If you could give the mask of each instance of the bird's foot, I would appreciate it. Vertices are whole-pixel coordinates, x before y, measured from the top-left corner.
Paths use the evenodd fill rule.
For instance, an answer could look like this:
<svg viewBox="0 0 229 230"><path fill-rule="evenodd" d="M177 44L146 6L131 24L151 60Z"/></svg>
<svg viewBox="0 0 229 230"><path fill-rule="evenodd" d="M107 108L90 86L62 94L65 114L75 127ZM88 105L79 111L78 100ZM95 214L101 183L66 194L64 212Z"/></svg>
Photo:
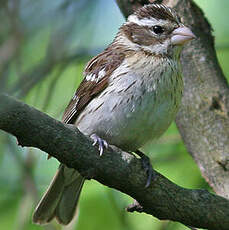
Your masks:
<svg viewBox="0 0 229 230"><path fill-rule="evenodd" d="M144 153L139 150L138 149L135 153L141 157L143 169L146 171L147 177L147 181L145 187L145 188L149 187L149 186L151 183L152 179L154 179L155 175L153 173L152 166L150 160L150 158L144 154Z"/></svg>
<svg viewBox="0 0 229 230"><path fill-rule="evenodd" d="M93 134L89 137L94 141L92 145L95 146L97 143L99 147L100 156L102 156L104 149L105 147L107 150L108 146L108 143L104 140L95 134Z"/></svg>

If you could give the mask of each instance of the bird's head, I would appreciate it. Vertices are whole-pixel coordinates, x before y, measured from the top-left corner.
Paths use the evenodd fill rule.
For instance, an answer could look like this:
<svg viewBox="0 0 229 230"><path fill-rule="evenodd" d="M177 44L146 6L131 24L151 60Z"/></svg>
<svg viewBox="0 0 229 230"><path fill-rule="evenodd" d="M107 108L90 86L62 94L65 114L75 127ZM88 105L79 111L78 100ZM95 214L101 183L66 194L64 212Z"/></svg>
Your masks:
<svg viewBox="0 0 229 230"><path fill-rule="evenodd" d="M174 48L178 46L180 47L189 41L195 38L195 36L190 29L182 24L179 17L176 12L172 9L164 5L160 4L149 4L139 9L133 14L128 17L127 21L120 29L120 31L116 39L117 40L130 49L135 50L142 50L153 54L160 55L165 55L171 52Z"/></svg>

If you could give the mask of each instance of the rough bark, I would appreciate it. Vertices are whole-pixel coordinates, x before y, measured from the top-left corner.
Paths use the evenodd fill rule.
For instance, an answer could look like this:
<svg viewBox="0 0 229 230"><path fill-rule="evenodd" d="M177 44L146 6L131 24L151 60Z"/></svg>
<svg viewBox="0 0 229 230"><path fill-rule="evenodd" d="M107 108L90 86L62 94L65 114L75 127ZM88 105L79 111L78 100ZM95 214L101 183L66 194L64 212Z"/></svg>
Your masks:
<svg viewBox="0 0 229 230"><path fill-rule="evenodd" d="M128 211L136 211L148 213L160 219L167 219L180 222L190 226L217 230L224 230L229 229L229 201L222 197L210 193L204 190L185 189L176 185L154 170L155 178L147 189L144 187L147 177L145 172L142 168L142 164L141 160L130 154L113 147L106 150L100 158L98 148L93 146L91 141L74 127L66 125L31 107L16 100L4 95L0 95L0 129L12 134L17 138L19 144L23 146L31 146L36 147L48 153L63 163L70 167L77 169L80 173L88 178L92 178L103 184L116 189L131 196L139 202L141 206L132 206Z"/></svg>
<svg viewBox="0 0 229 230"><path fill-rule="evenodd" d="M214 46L214 39L211 33L211 28L203 13L192 0L166 0L162 1L144 0L116 0L121 10L126 17L141 5L152 2L162 3L176 9L182 18L185 25L189 26L198 38L186 46L182 53L181 60L183 68L183 72L185 87L182 104L180 111L176 119L176 123L189 153L190 153L198 165L202 174L217 194L219 194L225 197L229 197L229 105L229 89L226 80L218 63Z"/></svg>

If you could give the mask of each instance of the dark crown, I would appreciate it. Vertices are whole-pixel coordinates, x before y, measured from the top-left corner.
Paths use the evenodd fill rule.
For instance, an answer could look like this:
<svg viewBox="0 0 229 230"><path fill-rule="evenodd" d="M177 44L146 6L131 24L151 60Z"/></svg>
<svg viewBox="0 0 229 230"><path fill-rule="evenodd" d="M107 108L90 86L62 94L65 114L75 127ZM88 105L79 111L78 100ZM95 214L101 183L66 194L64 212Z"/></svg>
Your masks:
<svg viewBox="0 0 229 230"><path fill-rule="evenodd" d="M146 18L150 18L152 17L156 19L168 20L176 22L178 22L180 21L178 16L175 11L174 11L169 7L166 6L162 4L149 4L137 10L134 14L140 19Z"/></svg>

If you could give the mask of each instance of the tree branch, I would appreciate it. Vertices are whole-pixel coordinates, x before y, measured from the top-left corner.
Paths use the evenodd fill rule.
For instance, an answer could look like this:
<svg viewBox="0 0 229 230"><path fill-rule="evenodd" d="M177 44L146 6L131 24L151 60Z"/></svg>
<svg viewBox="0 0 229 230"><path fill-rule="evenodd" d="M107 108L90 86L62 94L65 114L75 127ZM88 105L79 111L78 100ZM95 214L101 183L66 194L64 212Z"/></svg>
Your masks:
<svg viewBox="0 0 229 230"><path fill-rule="evenodd" d="M190 27L198 39L186 45L181 57L185 87L182 104L180 111L176 119L176 123L180 132L187 149L198 165L202 174L210 185L211 185L216 193L229 198L229 131L229 88L225 76L224 76L217 60L214 45L214 40L211 32L211 28L203 13L192 0L116 0L125 17L144 4L155 2L164 4L174 8L182 18L183 23Z"/></svg>
<svg viewBox="0 0 229 230"><path fill-rule="evenodd" d="M127 194L137 200L142 207L140 210L139 206L131 207L130 211L138 211L150 214L160 219L167 219L180 222L190 226L218 230L224 230L229 229L229 201L224 198L211 194L207 191L201 190L186 189L178 186L154 170L155 178L148 189L144 188L147 177L145 172L142 168L141 160L130 154L113 147L105 151L102 157L99 157L98 149L92 145L92 141L81 133L73 126L66 125L31 107L5 95L0 95L0 129L12 134L17 138L19 144L23 146L30 146L38 148L48 153L69 167L77 169L82 175L96 180L103 184Z"/></svg>

